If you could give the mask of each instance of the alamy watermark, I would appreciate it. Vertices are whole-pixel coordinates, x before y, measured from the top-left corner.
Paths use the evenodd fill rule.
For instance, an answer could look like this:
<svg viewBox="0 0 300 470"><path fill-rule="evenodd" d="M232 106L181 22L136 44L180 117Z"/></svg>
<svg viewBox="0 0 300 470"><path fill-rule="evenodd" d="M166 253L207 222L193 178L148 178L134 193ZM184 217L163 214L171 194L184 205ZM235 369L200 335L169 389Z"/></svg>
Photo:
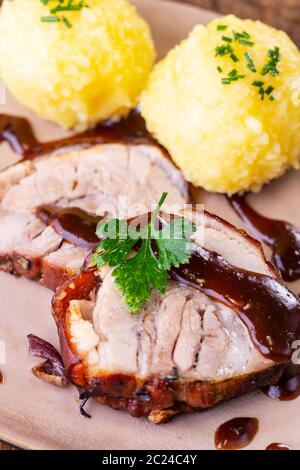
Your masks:
<svg viewBox="0 0 300 470"><path fill-rule="evenodd" d="M139 239L148 237L147 231L142 229L147 226L150 221L151 217L157 206L156 204L149 205L141 203L131 204L126 196L118 198L118 204L107 204L99 206L97 210L97 214L102 214L104 218L100 221L97 228L98 233L105 227L105 236L111 239L125 239L129 236L133 239ZM166 201L161 209L155 222L156 232L152 233L152 237L162 237L165 239L181 239L186 237L190 232L191 223L195 226L197 242L201 244L204 242L204 204L170 204ZM120 221L126 221L126 223L121 225ZM172 224L176 219L176 227Z"/></svg>

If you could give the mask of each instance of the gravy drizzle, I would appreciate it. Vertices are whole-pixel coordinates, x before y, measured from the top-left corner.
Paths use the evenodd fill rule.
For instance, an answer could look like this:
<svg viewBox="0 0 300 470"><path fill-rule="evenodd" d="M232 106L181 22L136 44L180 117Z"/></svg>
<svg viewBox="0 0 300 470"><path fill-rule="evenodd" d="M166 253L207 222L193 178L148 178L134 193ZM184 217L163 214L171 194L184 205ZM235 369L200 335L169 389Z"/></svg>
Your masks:
<svg viewBox="0 0 300 470"><path fill-rule="evenodd" d="M239 316L246 326L255 345L264 356L280 364L289 362L293 353L292 343L300 337L300 299L291 292L281 283L272 277L239 269L231 265L221 255L208 251L202 247L198 247L196 252L192 253L189 264L174 268L170 272L171 276L179 282L192 286L204 292L210 297L223 303L233 309ZM93 249L100 243L95 231L101 217L93 216L78 208L58 209L50 206L43 206L37 212L38 217L45 223L51 226L67 240L78 246ZM268 312L272 312L271 316Z"/></svg>
<svg viewBox="0 0 300 470"><path fill-rule="evenodd" d="M293 449L284 444L280 443L270 443L266 448L266 450L271 451L286 451L291 450Z"/></svg>
<svg viewBox="0 0 300 470"><path fill-rule="evenodd" d="M256 418L240 417L239 418L235 418L224 423L218 428L215 434L215 447L219 450L237 450L243 448L247 446L252 442L258 431L259 427L259 423Z"/></svg>
<svg viewBox="0 0 300 470"><path fill-rule="evenodd" d="M57 233L61 235L65 240L70 242L76 246L84 248L92 249L98 246L100 242L96 234L97 227L98 223L102 220L101 216L92 215L81 209L76 207L72 207L60 209L52 206L42 206L35 212L38 218L47 225L51 225Z"/></svg>
<svg viewBox="0 0 300 470"><path fill-rule="evenodd" d="M262 391L271 398L275 400L286 401L290 401L295 399L300 396L300 365L289 363L286 367L279 381L274 385L267 387L263 387Z"/></svg>
<svg viewBox="0 0 300 470"><path fill-rule="evenodd" d="M211 297L227 305L237 313L246 326L255 345L264 356L276 362L288 362L292 355L292 343L300 337L300 299L291 292L281 283L272 277L239 269L229 264L222 256L200 247L192 255L188 264L172 270L171 275L178 281L192 286L204 292Z"/></svg>
<svg viewBox="0 0 300 470"><path fill-rule="evenodd" d="M242 220L250 231L257 239L271 247L273 254L273 261L285 281L290 282L300 279L300 231L293 225L287 222L271 219L261 215L252 208L246 200L245 196L239 196L235 195L228 199L232 207Z"/></svg>
<svg viewBox="0 0 300 470"><path fill-rule="evenodd" d="M130 141L142 140L154 142L154 140L147 131L145 122L137 110L131 112L129 116L116 124L111 121L107 121L98 125L94 128L62 139L46 142L41 142L37 139L31 126L28 120L24 118L4 114L0 115L0 141L4 141L8 143L14 152L22 156L22 160L30 160L68 146L82 145L87 147L98 144L107 142Z"/></svg>

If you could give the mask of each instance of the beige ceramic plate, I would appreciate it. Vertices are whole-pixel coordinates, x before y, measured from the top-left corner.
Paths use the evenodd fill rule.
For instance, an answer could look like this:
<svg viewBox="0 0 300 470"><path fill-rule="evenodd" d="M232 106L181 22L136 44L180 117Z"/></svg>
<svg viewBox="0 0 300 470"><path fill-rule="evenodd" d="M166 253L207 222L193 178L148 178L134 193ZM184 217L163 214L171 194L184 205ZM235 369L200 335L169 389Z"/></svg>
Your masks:
<svg viewBox="0 0 300 470"><path fill-rule="evenodd" d="M251 416L259 418L260 430L250 449L264 449L270 442L283 442L300 450L300 400L286 403L273 402L259 392L239 398L203 413L179 417L166 425L156 426L143 419L135 419L124 413L101 407L90 401L87 407L92 416L91 420L82 418L79 414L76 390L72 386L67 390L61 390L39 381L31 375L30 369L37 361L28 357L26 335L32 332L57 345L56 330L50 314L51 292L34 283L0 273L0 340L5 341L7 357L6 365L0 366L5 375L5 383L0 386L0 438L25 448L46 449L213 449L214 432L221 423L235 416ZM187 34L194 24L208 22L214 15L199 9L158 0L136 0L137 7L151 25L159 51L161 55ZM299 202L300 173L293 172L268 187L252 201L262 212L287 219L300 225ZM45 139L57 138L62 135L62 130L42 122L7 97L7 104L0 107L0 112L26 115L35 126L38 136ZM210 210L238 223L222 197L199 193L199 200L204 200ZM8 155L3 146L0 155Z"/></svg>

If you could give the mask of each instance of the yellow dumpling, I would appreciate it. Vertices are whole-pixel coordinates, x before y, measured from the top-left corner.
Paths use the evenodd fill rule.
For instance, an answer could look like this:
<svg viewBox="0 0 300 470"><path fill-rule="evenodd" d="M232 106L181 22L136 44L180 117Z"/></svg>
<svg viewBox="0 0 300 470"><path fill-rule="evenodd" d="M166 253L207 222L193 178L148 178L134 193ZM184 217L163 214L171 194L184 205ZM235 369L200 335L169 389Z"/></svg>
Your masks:
<svg viewBox="0 0 300 470"><path fill-rule="evenodd" d="M0 11L0 74L8 88L22 103L42 117L68 128L78 125L85 127L98 121L122 116L135 106L147 79L155 58L155 51L149 27L137 13L135 7L124 0L84 0L86 6L77 11L69 11L58 14L59 21L55 22L42 21L42 17L56 16L49 12L58 2L50 1L48 5L39 0L12 0L4 1ZM81 3L75 0L74 4ZM62 5L68 4L67 0Z"/></svg>
<svg viewBox="0 0 300 470"><path fill-rule="evenodd" d="M141 98L141 109L148 128L166 148L189 181L210 191L232 193L250 190L259 190L262 185L279 176L291 165L297 168L300 151L300 52L285 33L274 29L260 22L239 19L231 15L211 22L208 26L197 26L183 42L172 50L152 71L148 85Z"/></svg>

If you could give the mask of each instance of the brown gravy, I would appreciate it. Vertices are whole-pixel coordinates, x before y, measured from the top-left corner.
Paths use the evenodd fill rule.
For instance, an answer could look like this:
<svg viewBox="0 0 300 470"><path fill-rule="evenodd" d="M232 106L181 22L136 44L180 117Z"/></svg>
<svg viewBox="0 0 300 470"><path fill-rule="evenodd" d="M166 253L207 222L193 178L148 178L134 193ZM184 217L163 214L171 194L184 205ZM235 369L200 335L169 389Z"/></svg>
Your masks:
<svg viewBox="0 0 300 470"><path fill-rule="evenodd" d="M271 219L263 216L255 211L247 202L245 196L238 196L236 195L228 199L232 207L243 221L248 229L257 239L271 247L273 254L273 261L277 268L281 273L284 280L290 282L300 279L300 231L293 225L287 222Z"/></svg>
<svg viewBox="0 0 300 470"><path fill-rule="evenodd" d="M96 234L97 225L103 217L95 216L75 207L61 209L50 206L41 206L36 212L37 216L47 225L51 225L57 233L63 236L64 240L68 241L79 247L91 249L95 248L100 242Z"/></svg>
<svg viewBox="0 0 300 470"><path fill-rule="evenodd" d="M237 450L243 448L247 446L252 442L258 431L259 427L259 421L255 418L241 417L239 418L235 418L222 424L217 430L215 434L215 447L219 450Z"/></svg>
<svg viewBox="0 0 300 470"><path fill-rule="evenodd" d="M280 443L270 443L266 448L266 450L277 451L284 451L293 450L290 447L284 444Z"/></svg>
<svg viewBox="0 0 300 470"><path fill-rule="evenodd" d="M288 401L296 399L300 396L300 365L289 363L285 369L279 381L274 385L269 386L262 389L264 393L273 399L283 401Z"/></svg>
<svg viewBox="0 0 300 470"><path fill-rule="evenodd" d="M247 327L255 345L264 356L276 362L286 362L291 359L292 351L292 343L300 337L300 299L293 294L281 283L271 277L242 270L231 265L220 256L201 247L197 253L193 253L189 263L171 271L171 275L178 281L194 286L213 298L220 301L234 309ZM267 312L272 312L271 316Z"/></svg>
<svg viewBox="0 0 300 470"><path fill-rule="evenodd" d="M130 141L142 140L154 142L154 140L147 131L145 122L141 116L137 111L133 111L127 118L115 123L108 121L98 125L92 129L58 140L47 142L41 142L37 139L31 126L27 119L19 117L4 114L0 115L0 141L5 141L10 145L13 151L22 156L22 160L30 160L62 148L70 146L80 145L88 147L94 145L107 142Z"/></svg>

